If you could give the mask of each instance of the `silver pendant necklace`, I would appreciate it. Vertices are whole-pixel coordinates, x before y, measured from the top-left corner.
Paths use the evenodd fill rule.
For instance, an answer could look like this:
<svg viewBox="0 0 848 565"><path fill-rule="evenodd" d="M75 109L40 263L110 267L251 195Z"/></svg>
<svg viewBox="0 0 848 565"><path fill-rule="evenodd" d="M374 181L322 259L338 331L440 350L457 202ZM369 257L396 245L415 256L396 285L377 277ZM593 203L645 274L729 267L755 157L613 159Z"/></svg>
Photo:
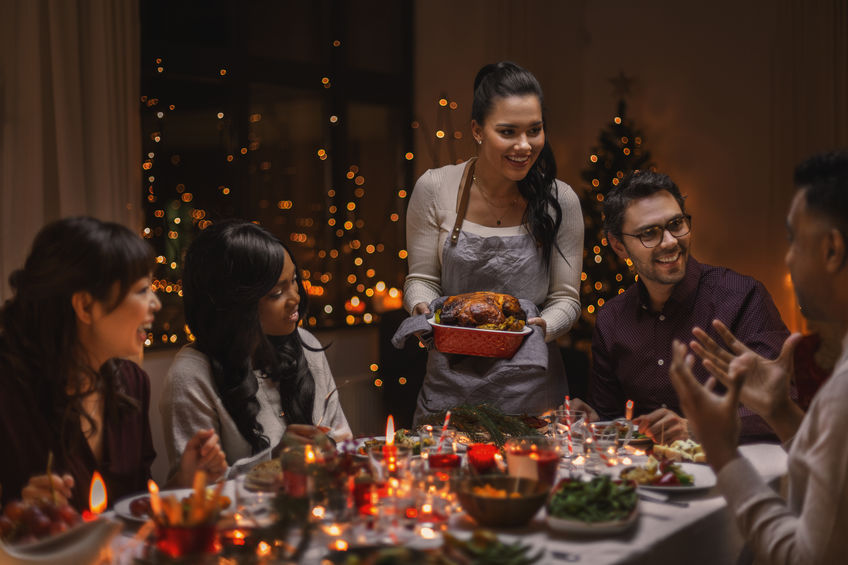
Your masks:
<svg viewBox="0 0 848 565"><path fill-rule="evenodd" d="M515 205L518 200L518 196L515 196L511 202L505 206L497 206L493 204L475 174L472 178L484 200L489 208L492 215L496 221L496 225L500 226L503 219ZM506 209L498 218L498 216L495 210L504 208Z"/></svg>

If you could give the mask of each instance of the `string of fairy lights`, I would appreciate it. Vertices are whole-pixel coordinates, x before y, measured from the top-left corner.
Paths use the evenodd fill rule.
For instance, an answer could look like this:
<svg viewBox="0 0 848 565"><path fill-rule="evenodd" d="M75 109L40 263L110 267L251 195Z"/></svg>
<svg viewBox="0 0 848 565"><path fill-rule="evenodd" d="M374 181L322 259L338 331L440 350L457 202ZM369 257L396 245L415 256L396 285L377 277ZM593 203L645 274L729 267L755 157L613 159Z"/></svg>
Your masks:
<svg viewBox="0 0 848 565"><path fill-rule="evenodd" d="M327 186L320 204L281 198L273 202L259 201L259 208L274 211L273 223L286 225L287 241L294 249L301 248L307 258L301 261L301 277L311 305L311 313L300 323L310 328L377 323L382 313L402 308L403 292L388 281L401 279L406 270L407 249L402 248L402 237L384 237L387 229L395 232L403 218L409 193L406 187L393 188L391 199L385 199L385 187L369 187L364 164L349 164L341 187ZM142 172L145 188L146 223L141 234L159 250L156 260L158 267L152 286L164 300L179 302L182 297L182 257L194 233L212 224L208 207L200 203L211 200L210 194L219 199L238 198L239 183L223 181L211 192L208 187L193 186L190 179L173 182L162 181L164 166L180 164L182 158L177 147L167 147L168 119L180 110L175 103L147 94L139 98L150 130L144 133ZM247 144L234 147L225 134L237 118L222 109L208 115L221 135L223 165L253 163L255 170L267 173L274 168L273 158L266 155L259 157L263 144L262 128L264 115L255 111L247 115ZM457 109L458 104L441 95L437 101L437 128L430 132L419 119L409 125L427 136L435 166L439 159L440 145L451 147L449 141L462 140L462 132L452 130L450 117L443 114ZM175 327L166 322L148 333L145 345L186 343L195 339L187 325ZM372 213L378 205L388 206L382 221L370 230L362 213L367 208ZM329 172L333 159L331 146L323 145L314 149L314 156ZM398 272L382 274L374 259L381 256L391 258ZM342 119L339 112L330 112L318 127L336 127ZM330 76L322 76L316 82L316 88L327 90L334 87ZM167 69L163 57L153 60L156 75L165 75ZM229 69L222 66L217 71L215 80L224 81L230 77ZM368 367L375 374L374 386L382 386L377 362ZM402 161L412 162L416 155L410 150L402 154ZM333 41L334 48L341 47L341 41Z"/></svg>
<svg viewBox="0 0 848 565"><path fill-rule="evenodd" d="M632 120L627 118L625 99L631 79L622 75L611 80L616 88L616 94L620 96L617 111L605 128L600 131L597 145L591 149L587 162L587 168L581 172L581 178L589 185L581 198L581 206L584 218L584 255L581 276L581 293L582 315L570 332L572 340L580 348L589 349L597 309L601 307L611 298L624 292L637 278L633 271L630 259L620 259L611 248L603 229L603 203L609 191L620 184L625 177L636 170L652 168L650 152L645 149L643 140L644 136Z"/></svg>

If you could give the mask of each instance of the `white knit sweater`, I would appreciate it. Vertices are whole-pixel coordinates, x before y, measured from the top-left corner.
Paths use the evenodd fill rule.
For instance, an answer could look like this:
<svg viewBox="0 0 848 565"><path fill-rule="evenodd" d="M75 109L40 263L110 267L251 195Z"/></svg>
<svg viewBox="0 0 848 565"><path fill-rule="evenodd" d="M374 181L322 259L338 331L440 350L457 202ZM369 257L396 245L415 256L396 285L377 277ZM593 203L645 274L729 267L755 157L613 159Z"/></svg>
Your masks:
<svg viewBox="0 0 848 565"><path fill-rule="evenodd" d="M456 210L459 187L465 163L427 170L417 181L407 210L407 241L409 272L404 287L404 307L410 312L415 305L422 302L428 303L443 294L441 287L442 249L456 220ZM552 253L547 295L543 297L522 297L535 301L547 326L546 341L551 341L568 331L580 314L579 288L582 265L584 227L579 199L570 186L557 179L557 198L563 214L556 241L562 256L555 248ZM482 236L510 236L528 233L525 226L503 227L488 227L470 222L466 218L462 230Z"/></svg>
<svg viewBox="0 0 848 565"><path fill-rule="evenodd" d="M214 429L219 436L229 467L227 477L232 477L271 457L271 449L278 444L285 431L286 425L280 414L281 410L279 391L270 379L262 378L255 374L259 386L256 396L261 408L256 420L262 425L264 435L269 439L271 447L253 455L250 445L240 432L218 395L207 356L189 344L178 353L167 374L159 404L171 472L175 471L187 443L200 429ZM331 396L324 415L324 398L336 386L324 352L304 349L304 354L315 382L314 424L323 418L322 424L331 428L329 434L336 442L351 438L352 434L339 402L338 393ZM322 347L319 341L308 331L298 328L302 342L312 347Z"/></svg>

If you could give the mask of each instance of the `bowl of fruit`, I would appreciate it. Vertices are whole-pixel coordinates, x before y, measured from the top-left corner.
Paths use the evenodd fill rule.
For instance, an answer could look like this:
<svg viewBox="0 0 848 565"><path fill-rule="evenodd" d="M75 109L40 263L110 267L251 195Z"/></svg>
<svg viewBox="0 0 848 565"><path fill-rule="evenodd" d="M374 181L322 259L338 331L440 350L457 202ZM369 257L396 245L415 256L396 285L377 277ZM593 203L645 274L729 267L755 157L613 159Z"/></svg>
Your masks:
<svg viewBox="0 0 848 565"><path fill-rule="evenodd" d="M14 500L6 504L0 517L0 563L67 565L87 565L99 562L102 551L122 527L120 523L102 518L85 521L70 504L56 504L46 501L26 501Z"/></svg>

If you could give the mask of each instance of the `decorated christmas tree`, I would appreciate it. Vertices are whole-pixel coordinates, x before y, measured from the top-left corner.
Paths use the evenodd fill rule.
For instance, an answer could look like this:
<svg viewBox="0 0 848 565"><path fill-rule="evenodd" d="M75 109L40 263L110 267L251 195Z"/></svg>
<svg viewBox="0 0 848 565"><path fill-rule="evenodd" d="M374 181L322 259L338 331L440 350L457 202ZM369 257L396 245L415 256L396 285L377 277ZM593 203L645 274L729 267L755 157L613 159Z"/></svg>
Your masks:
<svg viewBox="0 0 848 565"><path fill-rule="evenodd" d="M609 299L623 292L635 279L629 264L618 257L610 246L603 229L603 206L606 195L632 172L653 167L650 154L644 147L644 136L627 114L626 96L632 79L622 73L611 81L615 87L615 93L619 100L616 114L598 136L598 145L592 148L588 159L589 165L580 175L587 185L581 200L585 229L583 270L581 274L581 294L582 314L571 333L572 340L579 349L588 351L597 310Z"/></svg>

